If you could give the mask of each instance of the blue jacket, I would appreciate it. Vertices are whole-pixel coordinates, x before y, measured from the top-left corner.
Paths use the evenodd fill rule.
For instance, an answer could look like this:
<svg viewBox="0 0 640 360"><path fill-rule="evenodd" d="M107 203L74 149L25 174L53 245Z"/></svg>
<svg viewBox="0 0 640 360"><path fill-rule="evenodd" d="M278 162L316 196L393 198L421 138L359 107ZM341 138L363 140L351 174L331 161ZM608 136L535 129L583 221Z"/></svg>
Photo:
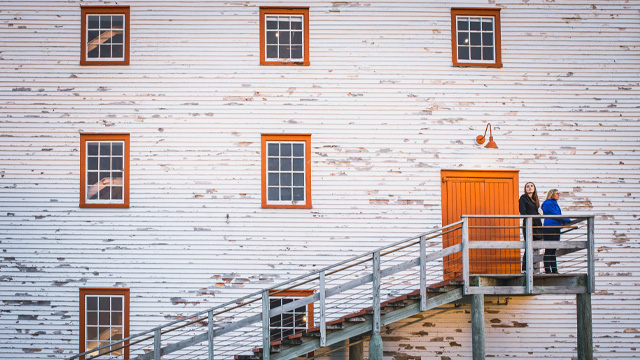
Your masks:
<svg viewBox="0 0 640 360"><path fill-rule="evenodd" d="M562 215L560 208L555 199L549 199L544 201L541 207L544 215ZM570 222L570 218L558 219L552 219L548 218L544 220L544 226L562 226L562 225Z"/></svg>

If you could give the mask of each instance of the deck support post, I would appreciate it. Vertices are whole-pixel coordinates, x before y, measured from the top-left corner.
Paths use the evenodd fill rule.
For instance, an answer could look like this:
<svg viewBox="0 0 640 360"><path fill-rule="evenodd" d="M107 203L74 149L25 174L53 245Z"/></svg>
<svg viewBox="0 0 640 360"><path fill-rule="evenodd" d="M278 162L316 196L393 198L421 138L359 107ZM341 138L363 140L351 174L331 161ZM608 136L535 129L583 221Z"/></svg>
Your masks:
<svg viewBox="0 0 640 360"><path fill-rule="evenodd" d="M270 316L269 318L270 307L269 290L264 290L262 294L262 330L263 360L270 360Z"/></svg>
<svg viewBox="0 0 640 360"><path fill-rule="evenodd" d="M590 293L576 294L577 322L577 334L578 356L578 360L593 360L593 350L592 327L592 318L591 295Z"/></svg>
<svg viewBox="0 0 640 360"><path fill-rule="evenodd" d="M473 360L485 360L485 339L484 316L484 294L472 294L471 298L472 336L472 348Z"/></svg>
<svg viewBox="0 0 640 360"><path fill-rule="evenodd" d="M211 310L209 311L208 312L208 360L214 360L214 336L213 315L213 311Z"/></svg>
<svg viewBox="0 0 640 360"><path fill-rule="evenodd" d="M359 341L358 338L353 338L349 339L350 344L353 342L357 342L357 343L353 345L349 345L349 347L348 360L363 360L364 358L364 343L363 341Z"/></svg>
<svg viewBox="0 0 640 360"><path fill-rule="evenodd" d="M378 251L373 254L373 282L372 286L373 304L373 310L372 333L369 345L369 360L382 360L383 350L382 338L380 334L381 322L380 291L380 284L381 280L380 275L380 252Z"/></svg>

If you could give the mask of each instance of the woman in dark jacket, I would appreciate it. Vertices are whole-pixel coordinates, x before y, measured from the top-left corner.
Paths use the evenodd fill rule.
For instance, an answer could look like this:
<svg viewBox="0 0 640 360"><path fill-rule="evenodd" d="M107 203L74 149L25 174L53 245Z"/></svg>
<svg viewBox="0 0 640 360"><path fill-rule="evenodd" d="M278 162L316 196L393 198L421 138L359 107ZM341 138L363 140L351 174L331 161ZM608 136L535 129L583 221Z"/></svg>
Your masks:
<svg viewBox="0 0 640 360"><path fill-rule="evenodd" d="M562 218L554 219L548 218L544 220L544 227L555 227L553 228L544 228L544 241L559 241L560 239L561 226L570 222L570 219L566 218ZM542 205L543 215L562 215L559 205L556 203L560 195L558 189L553 189L548 192L546 199ZM544 260L545 273L558 273L556 258L556 249L545 249Z"/></svg>
<svg viewBox="0 0 640 360"><path fill-rule="evenodd" d="M519 200L519 215L539 215L539 199L537 194L537 190L534 183L531 182L527 182L524 187L524 192ZM542 231L541 232L542 223L540 218L532 218L533 232L533 240L543 240ZM522 270L526 270L526 249L525 251L522 263ZM523 228L523 238L526 238L526 229ZM525 221L523 218L523 226L525 226Z"/></svg>

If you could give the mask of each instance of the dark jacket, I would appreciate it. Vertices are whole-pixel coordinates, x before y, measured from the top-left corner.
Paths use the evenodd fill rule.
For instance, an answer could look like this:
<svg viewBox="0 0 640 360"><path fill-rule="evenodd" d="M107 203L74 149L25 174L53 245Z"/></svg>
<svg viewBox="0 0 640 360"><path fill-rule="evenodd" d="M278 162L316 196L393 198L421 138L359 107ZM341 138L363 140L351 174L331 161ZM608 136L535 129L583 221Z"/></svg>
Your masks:
<svg viewBox="0 0 640 360"><path fill-rule="evenodd" d="M540 215L538 209L538 208L534 202L527 194L523 194L519 200L519 215ZM540 218L533 218L532 221L533 226L534 226L533 232L533 236L534 240L542 240L542 228L534 228L537 227L541 227L542 223ZM523 228L523 237L525 233L526 234ZM523 219L523 226L525 224Z"/></svg>
<svg viewBox="0 0 640 360"><path fill-rule="evenodd" d="M555 199L548 199L543 202L541 207L544 215L562 215L560 208ZM556 219L552 219L548 218L544 220L544 226L562 226L562 225L570 222L570 218Z"/></svg>

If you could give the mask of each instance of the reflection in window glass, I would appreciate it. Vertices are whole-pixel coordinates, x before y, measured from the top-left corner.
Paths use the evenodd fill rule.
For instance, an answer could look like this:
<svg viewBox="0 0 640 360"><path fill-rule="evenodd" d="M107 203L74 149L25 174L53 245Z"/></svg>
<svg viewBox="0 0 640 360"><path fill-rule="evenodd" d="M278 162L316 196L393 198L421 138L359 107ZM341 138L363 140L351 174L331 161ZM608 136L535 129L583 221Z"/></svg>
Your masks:
<svg viewBox="0 0 640 360"><path fill-rule="evenodd" d="M270 318L270 340L275 341L280 340L286 337L303 331L307 329L307 311L305 305L275 316ZM270 309L274 309L281 306L292 302L297 299L285 298L276 298L272 297L270 300Z"/></svg>
<svg viewBox="0 0 640 360"><path fill-rule="evenodd" d="M267 142L267 200L271 202L277 202L281 201L292 202L305 201L305 142Z"/></svg>
<svg viewBox="0 0 640 360"><path fill-rule="evenodd" d="M266 15L266 27L265 31L266 35L265 43L266 49L266 56L267 60L303 60L303 56L302 49L304 48L303 23L304 16L300 15Z"/></svg>
<svg viewBox="0 0 640 360"><path fill-rule="evenodd" d="M120 295L85 295L85 316L86 320L85 329L85 345L86 351L90 351L98 347L123 339L124 329L124 296ZM112 350L115 350L109 354L110 358L116 358L123 355L122 349L116 350L118 346L114 346ZM89 354L89 356L94 356L107 353L111 349L109 347Z"/></svg>
<svg viewBox="0 0 640 360"><path fill-rule="evenodd" d="M87 141L86 178L87 189L86 196L86 200L101 200L121 202L123 198L124 175L123 171L125 166L123 153L124 141Z"/></svg>
<svg viewBox="0 0 640 360"><path fill-rule="evenodd" d="M493 62L495 58L495 48L494 17L483 17L457 16L456 22L457 26L457 55L459 61L480 62L484 61Z"/></svg>
<svg viewBox="0 0 640 360"><path fill-rule="evenodd" d="M97 60L124 60L124 14L106 15L91 14L87 15L87 45L86 43L87 58Z"/></svg>

